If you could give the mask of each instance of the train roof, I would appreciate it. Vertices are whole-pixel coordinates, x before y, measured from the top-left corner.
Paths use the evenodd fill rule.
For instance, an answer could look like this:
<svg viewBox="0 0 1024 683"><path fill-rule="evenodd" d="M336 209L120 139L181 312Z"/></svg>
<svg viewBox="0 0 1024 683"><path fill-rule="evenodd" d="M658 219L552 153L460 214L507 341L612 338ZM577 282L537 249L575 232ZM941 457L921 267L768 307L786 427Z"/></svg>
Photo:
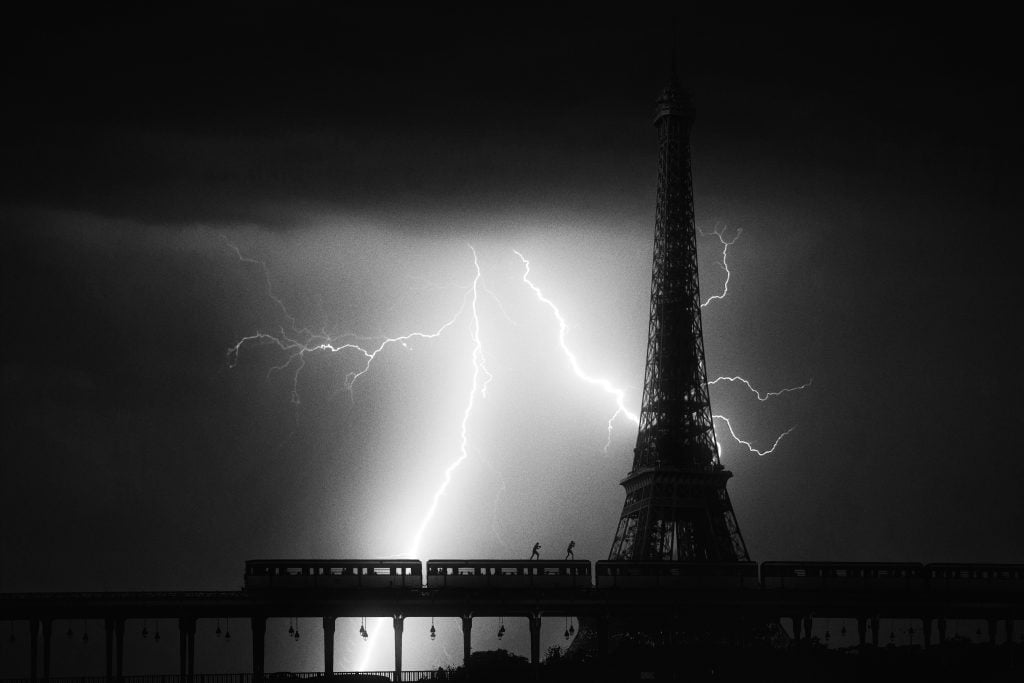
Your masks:
<svg viewBox="0 0 1024 683"><path fill-rule="evenodd" d="M319 566L342 565L374 565L421 564L421 560L412 558L406 559L325 559L321 558L309 559L251 559L246 561L246 565L259 564Z"/></svg>

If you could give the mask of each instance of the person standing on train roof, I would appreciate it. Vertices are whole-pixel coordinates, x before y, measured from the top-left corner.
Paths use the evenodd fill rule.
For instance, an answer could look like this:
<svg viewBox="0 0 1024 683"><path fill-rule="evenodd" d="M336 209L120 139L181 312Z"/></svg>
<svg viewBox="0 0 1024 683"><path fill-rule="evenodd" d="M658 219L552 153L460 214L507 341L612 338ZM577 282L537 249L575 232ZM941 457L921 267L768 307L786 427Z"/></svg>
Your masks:
<svg viewBox="0 0 1024 683"><path fill-rule="evenodd" d="M534 544L530 558L530 560L539 560L539 551L542 546L539 542Z"/></svg>
<svg viewBox="0 0 1024 683"><path fill-rule="evenodd" d="M571 539L567 549L566 560L575 559L573 550L575 545L575 541Z"/></svg>

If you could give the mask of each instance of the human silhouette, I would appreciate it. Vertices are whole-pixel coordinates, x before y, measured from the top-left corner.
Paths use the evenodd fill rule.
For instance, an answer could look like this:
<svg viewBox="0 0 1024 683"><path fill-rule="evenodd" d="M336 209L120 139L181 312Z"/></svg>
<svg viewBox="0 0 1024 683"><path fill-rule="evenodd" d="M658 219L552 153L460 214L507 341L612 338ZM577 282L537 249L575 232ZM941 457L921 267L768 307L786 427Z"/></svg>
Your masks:
<svg viewBox="0 0 1024 683"><path fill-rule="evenodd" d="M573 550L575 545L575 541L571 539L567 549L566 560L575 559Z"/></svg>
<svg viewBox="0 0 1024 683"><path fill-rule="evenodd" d="M539 560L539 551L542 546L539 542L534 544L530 558L530 560L535 560L533 559Z"/></svg>

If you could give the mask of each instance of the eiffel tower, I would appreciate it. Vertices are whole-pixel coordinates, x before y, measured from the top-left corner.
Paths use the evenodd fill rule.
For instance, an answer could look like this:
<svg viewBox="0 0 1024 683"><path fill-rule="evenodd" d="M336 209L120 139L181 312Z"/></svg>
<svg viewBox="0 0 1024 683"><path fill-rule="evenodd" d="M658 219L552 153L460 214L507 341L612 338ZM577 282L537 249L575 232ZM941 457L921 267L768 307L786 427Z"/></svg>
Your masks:
<svg viewBox="0 0 1024 683"><path fill-rule="evenodd" d="M720 462L707 385L700 306L689 136L696 115L691 95L680 86L673 66L670 82L656 102L654 121L658 136L659 164L648 346L638 437L631 472L621 481L627 495L608 559L639 561L745 561L749 559L725 485L732 475Z"/></svg>

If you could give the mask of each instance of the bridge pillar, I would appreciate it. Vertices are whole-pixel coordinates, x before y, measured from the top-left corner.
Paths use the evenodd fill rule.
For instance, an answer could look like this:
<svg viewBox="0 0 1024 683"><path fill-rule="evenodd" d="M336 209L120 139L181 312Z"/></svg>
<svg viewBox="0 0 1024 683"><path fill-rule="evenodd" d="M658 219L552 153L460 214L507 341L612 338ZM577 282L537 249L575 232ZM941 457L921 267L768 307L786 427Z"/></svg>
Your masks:
<svg viewBox="0 0 1024 683"><path fill-rule="evenodd" d="M879 617L876 616L871 618L872 641L872 645L877 648L879 644L879 639L880 621Z"/></svg>
<svg viewBox="0 0 1024 683"><path fill-rule="evenodd" d="M1005 620L1006 642L1008 644L1012 644L1014 639L1014 620L1011 616Z"/></svg>
<svg viewBox="0 0 1024 683"><path fill-rule="evenodd" d="M252 654L253 660L252 664L253 678L254 683L263 683L265 662L264 662L266 622L266 616L254 616L250 619L252 635Z"/></svg>
<svg viewBox="0 0 1024 683"><path fill-rule="evenodd" d="M798 616L791 617L794 639L794 640L799 641L801 640L802 618Z"/></svg>
<svg viewBox="0 0 1024 683"><path fill-rule="evenodd" d="M187 632L187 673L190 678L195 674L195 644L196 622L196 618L193 617L186 620Z"/></svg>
<svg viewBox="0 0 1024 683"><path fill-rule="evenodd" d="M857 618L858 646L862 647L866 645L866 633L867 619L868 618L861 616Z"/></svg>
<svg viewBox="0 0 1024 683"><path fill-rule="evenodd" d="M932 617L923 617L922 620L923 642L926 649L931 647L932 635Z"/></svg>
<svg viewBox="0 0 1024 683"><path fill-rule="evenodd" d="M987 632L988 640L989 644L995 644L997 628L997 619L991 618L987 620Z"/></svg>
<svg viewBox="0 0 1024 683"><path fill-rule="evenodd" d="M398 614L393 616L393 623L395 643L395 663L394 667L395 675L394 681L401 681L402 663L402 639L404 628L404 615Z"/></svg>
<svg viewBox="0 0 1024 683"><path fill-rule="evenodd" d="M939 617L937 625L940 644L945 643L946 639L947 627L947 622L945 617Z"/></svg>
<svg viewBox="0 0 1024 683"><path fill-rule="evenodd" d="M809 615L805 615L803 619L804 623L804 635L806 639L810 640L812 632L812 617Z"/></svg>
<svg viewBox="0 0 1024 683"><path fill-rule="evenodd" d="M108 682L114 680L114 625L114 619L109 617L104 619L105 645L105 677Z"/></svg>
<svg viewBox="0 0 1024 683"><path fill-rule="evenodd" d="M117 618L114 622L115 646L116 651L115 654L115 672L116 678L119 682L123 680L124 650L125 618Z"/></svg>
<svg viewBox="0 0 1024 683"><path fill-rule="evenodd" d="M598 650L599 654L603 656L608 654L608 649L609 622L608 617L603 616L597 618L597 628Z"/></svg>
<svg viewBox="0 0 1024 683"><path fill-rule="evenodd" d="M47 618L41 621L43 641L43 680L48 682L50 675L51 651L52 619Z"/></svg>
<svg viewBox="0 0 1024 683"><path fill-rule="evenodd" d="M30 644L30 676L32 681L38 680L38 638L40 625L39 620L34 618L29 620Z"/></svg>
<svg viewBox="0 0 1024 683"><path fill-rule="evenodd" d="M178 618L179 650L179 675L184 677L187 673L187 629L185 623L185 618Z"/></svg>
<svg viewBox="0 0 1024 683"><path fill-rule="evenodd" d="M324 670L325 674L333 674L334 654L335 616L325 616L322 618L323 628L324 652Z"/></svg>
<svg viewBox="0 0 1024 683"><path fill-rule="evenodd" d="M540 613L532 613L529 617L530 640L531 646L531 664L535 667L539 666L540 660L540 635L542 619Z"/></svg>
<svg viewBox="0 0 1024 683"><path fill-rule="evenodd" d="M463 637L464 663L464 668L468 677L470 669L471 653L472 613L461 616Z"/></svg>

